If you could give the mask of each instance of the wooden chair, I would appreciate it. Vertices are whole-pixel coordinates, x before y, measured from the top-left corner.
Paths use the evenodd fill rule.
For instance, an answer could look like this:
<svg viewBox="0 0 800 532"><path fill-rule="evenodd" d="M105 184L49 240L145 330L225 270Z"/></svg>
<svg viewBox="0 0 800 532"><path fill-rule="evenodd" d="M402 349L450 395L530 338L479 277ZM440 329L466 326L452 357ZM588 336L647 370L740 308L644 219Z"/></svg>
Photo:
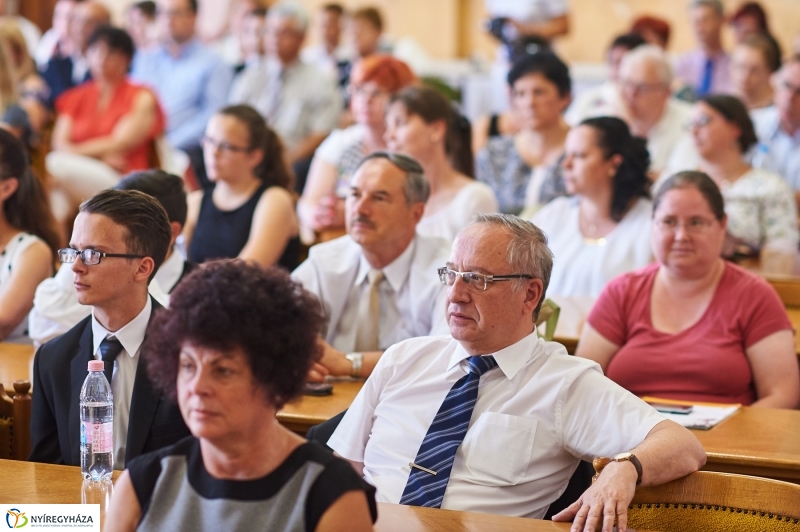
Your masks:
<svg viewBox="0 0 800 532"><path fill-rule="evenodd" d="M24 380L14 381L14 391L6 392L2 384L0 384L0 459L26 460L30 452L31 445L30 434L31 408L31 382Z"/></svg>
<svg viewBox="0 0 800 532"><path fill-rule="evenodd" d="M700 471L656 487L637 488L628 513L628 526L632 528L675 532L689 530L702 530L706 532L724 532L744 530L755 530L769 532L800 531L800 485L757 477L704 471ZM594 464L597 471L601 471L608 459L596 459Z"/></svg>

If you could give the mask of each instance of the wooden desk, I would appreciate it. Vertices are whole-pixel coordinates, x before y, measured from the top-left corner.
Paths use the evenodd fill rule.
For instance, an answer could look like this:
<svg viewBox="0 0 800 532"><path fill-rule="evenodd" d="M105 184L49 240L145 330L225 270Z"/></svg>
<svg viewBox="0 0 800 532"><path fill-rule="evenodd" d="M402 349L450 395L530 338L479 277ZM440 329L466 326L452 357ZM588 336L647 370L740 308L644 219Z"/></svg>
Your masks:
<svg viewBox="0 0 800 532"><path fill-rule="evenodd" d="M429 531L446 532L499 532L540 532L567 531L571 528L569 523L557 523L549 521L510 517L486 514L414 507L383 503L378 503L378 510L379 517L375 527L375 532L425 532Z"/></svg>
<svg viewBox="0 0 800 532"><path fill-rule="evenodd" d="M740 411L718 425L707 431L693 430L705 449L708 457L704 470L759 476L796 483L800 483L800 410L766 409L743 407Z"/></svg>
<svg viewBox="0 0 800 532"><path fill-rule="evenodd" d="M333 395L320 397L305 395L298 400L285 406L277 415L278 420L287 428L301 435L305 435L308 429L333 417L349 408L358 392L364 384L362 380L347 382L333 382Z"/></svg>
<svg viewBox="0 0 800 532"><path fill-rule="evenodd" d="M32 345L18 344L4 342L0 342L0 383L8 390L13 390L13 382L16 380L31 380L33 359L35 352Z"/></svg>
<svg viewBox="0 0 800 532"><path fill-rule="evenodd" d="M569 531L569 524L475 513L410 507L380 503L379 508L379 519L375 527L377 532L445 532L454 531L495 532L499 530L511 532L540 532ZM0 504L22 503L33 504L81 504L83 480L78 467L0 460ZM101 508L101 520L108 508ZM115 472L114 479L119 476Z"/></svg>
<svg viewBox="0 0 800 532"><path fill-rule="evenodd" d="M800 253L792 255L788 254L764 252L760 258L744 259L738 263L742 267L765 278L776 290L784 303L787 307L800 306Z"/></svg>

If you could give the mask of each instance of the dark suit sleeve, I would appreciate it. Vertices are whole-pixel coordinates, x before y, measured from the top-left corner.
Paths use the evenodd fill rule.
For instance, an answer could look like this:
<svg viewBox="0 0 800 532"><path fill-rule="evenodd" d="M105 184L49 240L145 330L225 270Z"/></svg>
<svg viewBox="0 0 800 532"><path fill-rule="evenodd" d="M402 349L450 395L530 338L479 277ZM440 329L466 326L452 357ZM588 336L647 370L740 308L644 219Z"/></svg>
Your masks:
<svg viewBox="0 0 800 532"><path fill-rule="evenodd" d="M44 346L38 349L34 359L31 425L31 441L32 449L27 461L61 464L65 463L60 449L59 442L57 424L53 406L52 390L43 383L41 363ZM64 378L70 378L67 374Z"/></svg>

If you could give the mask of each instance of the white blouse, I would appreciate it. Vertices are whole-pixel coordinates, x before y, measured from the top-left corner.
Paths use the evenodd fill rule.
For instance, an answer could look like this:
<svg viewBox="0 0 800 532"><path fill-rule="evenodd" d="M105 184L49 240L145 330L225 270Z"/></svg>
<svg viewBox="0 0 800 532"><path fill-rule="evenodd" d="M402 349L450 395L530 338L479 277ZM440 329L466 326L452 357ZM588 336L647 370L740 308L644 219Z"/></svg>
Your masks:
<svg viewBox="0 0 800 532"><path fill-rule="evenodd" d="M33 244L36 242L44 242L38 237L28 233L21 232L14 236L0 253L0 287L8 283L12 274L12 266L15 260ZM30 343L30 339L28 336L28 317L25 316L4 341L16 343Z"/></svg>
<svg viewBox="0 0 800 532"><path fill-rule="evenodd" d="M652 202L641 197L625 216L604 239L585 239L579 229L579 200L575 197L556 198L538 211L531 221L546 233L549 247L554 256L554 264L546 296L592 297L596 298L609 281L620 274L643 267L652 261L651 240L651 226Z"/></svg>
<svg viewBox="0 0 800 532"><path fill-rule="evenodd" d="M494 193L490 187L484 183L478 181L474 181L461 188L446 207L433 214L423 217L417 226L417 233L422 235L443 238L451 242L455 239L456 235L467 225L474 214L487 213L496 213L499 209L498 203Z"/></svg>

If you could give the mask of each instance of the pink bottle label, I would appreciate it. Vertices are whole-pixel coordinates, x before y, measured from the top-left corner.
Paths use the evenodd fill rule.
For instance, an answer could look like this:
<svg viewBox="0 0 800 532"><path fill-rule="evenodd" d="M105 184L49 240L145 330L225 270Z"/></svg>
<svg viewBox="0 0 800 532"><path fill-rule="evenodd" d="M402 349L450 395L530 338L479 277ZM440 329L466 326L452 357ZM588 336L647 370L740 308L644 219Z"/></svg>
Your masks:
<svg viewBox="0 0 800 532"><path fill-rule="evenodd" d="M101 423L83 422L83 435L85 438L85 443L92 446L92 451L98 453L113 452L113 422L107 423Z"/></svg>

